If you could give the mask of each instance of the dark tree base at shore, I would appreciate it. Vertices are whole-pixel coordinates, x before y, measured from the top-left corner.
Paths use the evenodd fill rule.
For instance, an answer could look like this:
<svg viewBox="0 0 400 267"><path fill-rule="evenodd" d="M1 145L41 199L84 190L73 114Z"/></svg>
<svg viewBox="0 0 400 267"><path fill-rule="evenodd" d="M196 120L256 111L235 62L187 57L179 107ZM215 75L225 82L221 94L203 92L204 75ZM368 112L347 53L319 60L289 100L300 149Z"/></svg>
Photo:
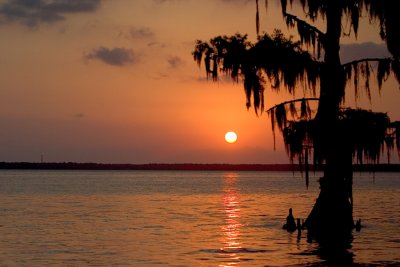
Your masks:
<svg viewBox="0 0 400 267"><path fill-rule="evenodd" d="M333 186L329 186L325 180L327 178L321 178L321 191L311 212L305 222L305 226L308 230L307 234L309 241L314 240L318 241L321 244L328 243L332 245L342 246L346 244L351 240L354 223L352 215L352 207L346 192L342 192L343 187Z"/></svg>

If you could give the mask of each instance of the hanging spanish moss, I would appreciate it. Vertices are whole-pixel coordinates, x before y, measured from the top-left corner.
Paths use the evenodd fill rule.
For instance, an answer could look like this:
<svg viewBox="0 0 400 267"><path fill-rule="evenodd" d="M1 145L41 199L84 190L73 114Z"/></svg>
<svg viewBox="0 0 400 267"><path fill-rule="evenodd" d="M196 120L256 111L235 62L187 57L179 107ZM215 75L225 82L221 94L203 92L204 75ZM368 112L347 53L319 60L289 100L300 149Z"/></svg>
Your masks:
<svg viewBox="0 0 400 267"><path fill-rule="evenodd" d="M256 0L256 30L257 36L259 36L260 28L260 22L259 13L259 9L258 0Z"/></svg>
<svg viewBox="0 0 400 267"><path fill-rule="evenodd" d="M339 127L341 134L338 138L345 138L344 142L352 147L354 159L361 164L365 161L369 163L379 163L381 155L386 149L390 151L393 147L393 142L396 142L396 146L399 147L399 143L400 123L391 123L386 113L374 112L367 110L346 108L341 110L339 117ZM288 152L291 158L297 157L304 158L303 150L302 146L306 145L308 147L318 141L318 127L315 127L318 122L314 120L304 120L296 122L292 122L283 129L285 143L288 149Z"/></svg>
<svg viewBox="0 0 400 267"><path fill-rule="evenodd" d="M219 36L212 39L208 42L197 41L193 53L194 59L200 67L204 57L204 64L206 69L207 77L211 76L212 80L217 81L221 72L231 77L234 82L243 81L246 98L246 104L247 108L254 107L256 114L264 109L264 93L266 78L270 81L272 89L278 90L284 86L290 94L295 94L296 84L306 82L305 84L315 93L320 73L320 63L314 60L312 56L306 51L301 50L299 42L295 42L291 39L286 39L280 31L276 30L272 36L265 34L259 37L257 42L253 44L247 40L247 35Z"/></svg>
<svg viewBox="0 0 400 267"><path fill-rule="evenodd" d="M301 99L296 99L288 101L283 102L267 110L267 114L271 117L272 129L274 130L277 124L279 130L282 131L288 124L288 122L300 120L310 120L313 116L313 112L310 105L310 102L319 100L319 98L299 98ZM290 121L287 117L287 114L291 116ZM299 112L298 109L300 109L300 116L298 116ZM300 108L298 103L300 102Z"/></svg>
<svg viewBox="0 0 400 267"><path fill-rule="evenodd" d="M381 155L386 151L390 156L390 152L393 148L395 142L398 149L400 146L400 122L391 123L386 113L374 112L368 110L345 108L340 111L338 126L340 134L337 138L341 139L341 141L351 148L354 161L360 164L367 163L379 163ZM316 119L303 119L296 121L288 121L286 117L282 114L284 105L279 105L268 112L272 116L276 119L270 121L277 120L277 125L282 132L286 151L292 163L297 159L300 165L305 166L306 176L308 176L309 155L316 157L320 156L313 149L320 146L320 128ZM320 160L314 158L314 163Z"/></svg>
<svg viewBox="0 0 400 267"><path fill-rule="evenodd" d="M378 89L381 90L383 84L389 77L392 72L397 80L400 82L400 63L399 59L391 58L367 58L360 60L356 60L342 65L346 80L348 81L353 80L353 83L355 91L355 95L356 99L359 97L360 81L364 80L364 85L363 87L369 99L371 100L371 94L370 79L373 67L372 64L377 62L376 73L376 79L378 83Z"/></svg>

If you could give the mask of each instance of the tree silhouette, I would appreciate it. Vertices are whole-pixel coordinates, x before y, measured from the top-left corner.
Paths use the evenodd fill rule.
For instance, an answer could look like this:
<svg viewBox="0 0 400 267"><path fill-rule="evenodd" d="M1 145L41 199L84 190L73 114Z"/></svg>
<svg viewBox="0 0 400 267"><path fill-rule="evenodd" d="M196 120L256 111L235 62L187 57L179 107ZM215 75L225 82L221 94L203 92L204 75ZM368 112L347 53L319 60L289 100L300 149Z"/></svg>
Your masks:
<svg viewBox="0 0 400 267"><path fill-rule="evenodd" d="M400 25L400 17L397 13L398 2L390 0L290 0L289 5L300 4L307 19L306 21L287 12L288 0L281 0L282 15L289 28L297 28L299 41L287 38L277 29L271 35L259 33L259 6L256 0L256 17L257 41L253 43L247 40L247 35L220 36L213 38L208 42L197 41L193 54L195 60L200 65L204 61L206 75L216 82L220 74L229 75L235 82L243 82L245 91L247 108L253 106L257 115L264 110L264 91L266 84L270 82L272 90L286 89L291 94L300 89L311 93L311 98L294 99L278 104L267 110L271 120L273 133L277 127L283 135L286 148L291 160L297 159L304 165L308 184L308 162L311 155L315 165L323 165L323 176L320 180L320 193L313 208L305 222L309 238L315 239L321 243L329 243L350 238L353 227L352 166L354 161L361 163L365 161L377 163L383 151L391 152L395 145L400 149L400 123L391 122L387 114L345 107L345 90L352 82L357 96L363 87L370 98L370 76L376 73L378 90L391 73L400 83L400 40L396 30ZM392 57L382 58L364 58L350 62L342 63L339 54L341 38L349 35L345 30L357 36L361 16L368 16L370 23L379 23L381 39L385 41ZM311 24L319 21L326 23L324 32ZM317 103L317 111L313 113L311 107L313 102ZM350 30L342 25L343 20L350 24Z"/></svg>

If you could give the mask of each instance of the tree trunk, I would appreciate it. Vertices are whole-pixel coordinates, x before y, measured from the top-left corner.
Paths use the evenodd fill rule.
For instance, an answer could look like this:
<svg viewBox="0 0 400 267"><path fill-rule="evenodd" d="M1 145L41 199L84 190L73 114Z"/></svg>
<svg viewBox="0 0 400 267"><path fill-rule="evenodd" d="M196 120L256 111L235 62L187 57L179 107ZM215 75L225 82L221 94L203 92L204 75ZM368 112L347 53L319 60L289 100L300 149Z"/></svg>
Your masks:
<svg viewBox="0 0 400 267"><path fill-rule="evenodd" d="M328 153L324 168L324 176L320 178L320 193L313 208L306 221L306 226L308 230L308 235L309 239L314 239L322 243L348 242L351 237L351 231L354 225L352 213L352 155L344 145L337 142L331 142L338 147L332 147L335 145L328 145L332 150ZM339 138L337 135L335 138Z"/></svg>
<svg viewBox="0 0 400 267"><path fill-rule="evenodd" d="M340 105L344 96L345 80L339 54L340 47L341 27L341 10L339 5L339 1L328 1L326 17L327 21L327 28L326 35L323 41L325 52L324 64L321 71L320 84L320 101L316 118L317 126L317 138L314 145L316 157L324 160L324 175L320 180L320 193L312 210L305 223L308 230L309 238L315 239L319 242L324 242L330 244L348 240L351 236L351 231L353 227L352 206L352 155L351 146L345 142L346 138L346 133L342 128L339 118Z"/></svg>

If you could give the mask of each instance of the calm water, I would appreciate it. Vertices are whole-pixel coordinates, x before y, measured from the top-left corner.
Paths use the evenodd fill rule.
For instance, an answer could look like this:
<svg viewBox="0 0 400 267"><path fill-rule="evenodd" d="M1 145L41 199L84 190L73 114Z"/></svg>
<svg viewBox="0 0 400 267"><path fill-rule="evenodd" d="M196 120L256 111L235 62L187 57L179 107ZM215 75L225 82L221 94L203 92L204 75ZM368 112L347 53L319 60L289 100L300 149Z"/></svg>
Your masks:
<svg viewBox="0 0 400 267"><path fill-rule="evenodd" d="M112 171L0 171L0 266L302 266L308 264L328 265L317 252L318 244L306 242L305 232L299 237L281 229L289 207L293 208L295 217L306 218L318 194L317 175L311 179L308 191L300 175L287 172L236 172ZM400 264L400 173L378 173L375 178L369 174L356 174L354 183L355 219L360 218L366 227L359 232L354 232L354 240L349 252L355 263L390 265Z"/></svg>

